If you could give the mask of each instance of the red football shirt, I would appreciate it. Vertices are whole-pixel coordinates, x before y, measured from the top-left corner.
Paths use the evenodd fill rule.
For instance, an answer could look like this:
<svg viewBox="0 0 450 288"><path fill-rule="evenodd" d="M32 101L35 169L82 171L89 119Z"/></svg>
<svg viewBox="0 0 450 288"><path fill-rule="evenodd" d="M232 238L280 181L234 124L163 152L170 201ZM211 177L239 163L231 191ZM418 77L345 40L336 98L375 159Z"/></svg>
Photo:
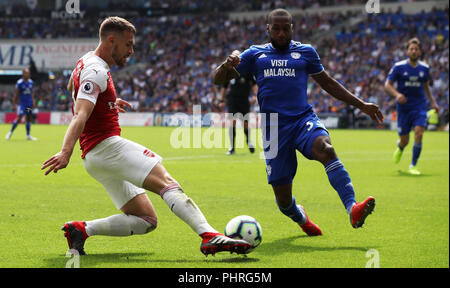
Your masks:
<svg viewBox="0 0 450 288"><path fill-rule="evenodd" d="M72 113L74 110L74 104L77 99L85 99L91 101L95 106L90 116L80 137L79 141L82 152L82 158L101 141L112 136L120 136L121 130L119 125L118 108L116 104L116 93L113 81L111 77L107 63L101 58L97 56L91 51L82 57L77 63L76 67L72 73L73 81L73 95Z"/></svg>

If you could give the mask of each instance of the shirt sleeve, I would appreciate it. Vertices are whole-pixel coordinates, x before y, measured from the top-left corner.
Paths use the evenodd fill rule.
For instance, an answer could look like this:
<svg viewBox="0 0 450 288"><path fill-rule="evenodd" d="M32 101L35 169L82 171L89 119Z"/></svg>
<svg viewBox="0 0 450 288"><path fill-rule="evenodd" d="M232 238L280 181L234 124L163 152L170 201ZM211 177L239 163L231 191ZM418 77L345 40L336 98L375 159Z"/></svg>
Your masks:
<svg viewBox="0 0 450 288"><path fill-rule="evenodd" d="M99 67L96 66L92 67L87 67L81 71L80 78L80 83L82 83L85 81L89 81L96 84L101 88L100 93L104 92L107 88L107 81L109 77L108 75L108 71L102 67L98 66Z"/></svg>
<svg viewBox="0 0 450 288"><path fill-rule="evenodd" d="M309 46L309 48L305 54L306 58L307 64L306 70L309 75L317 74L323 71L324 69L323 65L321 63L320 58L316 50L311 46Z"/></svg>
<svg viewBox="0 0 450 288"><path fill-rule="evenodd" d="M398 78L398 66L396 65L394 65L389 72L387 78L389 80L392 82L396 82Z"/></svg>
<svg viewBox="0 0 450 288"><path fill-rule="evenodd" d="M427 68L425 74L425 76L426 82L431 80L430 73L430 68Z"/></svg>
<svg viewBox="0 0 450 288"><path fill-rule="evenodd" d="M77 95L77 99L83 99L87 100L91 102L95 105L96 103L101 90L100 86L93 82L89 80L84 80L80 85Z"/></svg>
<svg viewBox="0 0 450 288"><path fill-rule="evenodd" d="M83 69L80 76L80 84L77 95L77 99L83 99L87 100L91 102L95 105L98 98L99 94L103 92L107 89L108 71L101 67L95 67L91 68Z"/></svg>
<svg viewBox="0 0 450 288"><path fill-rule="evenodd" d="M245 50L245 51L240 54L241 61L240 63L236 68L236 69L241 75L250 74L250 73L253 74L253 61L254 63L253 56L253 52L251 48L250 46L250 48Z"/></svg>

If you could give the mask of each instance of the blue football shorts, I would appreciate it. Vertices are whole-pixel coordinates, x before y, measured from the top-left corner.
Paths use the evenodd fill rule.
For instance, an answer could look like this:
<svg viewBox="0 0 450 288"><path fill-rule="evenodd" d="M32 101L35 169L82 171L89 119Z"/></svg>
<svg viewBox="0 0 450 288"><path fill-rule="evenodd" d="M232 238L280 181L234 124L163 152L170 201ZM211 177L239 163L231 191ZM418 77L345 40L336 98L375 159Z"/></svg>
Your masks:
<svg viewBox="0 0 450 288"><path fill-rule="evenodd" d="M398 111L397 126L398 131L398 135L405 135L409 134L412 129L414 129L414 127L419 126L426 127L427 125L427 111L418 111L412 110L414 111Z"/></svg>
<svg viewBox="0 0 450 288"><path fill-rule="evenodd" d="M297 158L296 151L298 151L308 159L312 160L312 146L315 139L320 136L329 136L328 131L315 114L311 112L305 116L287 123L279 123L277 139L270 139L268 147L264 149L266 160L266 170L268 183L274 186L279 186L292 183L297 170ZM270 135L268 130L268 126L266 129L266 135ZM277 140L277 142L272 142Z"/></svg>
<svg viewBox="0 0 450 288"><path fill-rule="evenodd" d="M31 115L32 113L32 102L20 102L18 106L17 107L17 114L20 116L27 115Z"/></svg>

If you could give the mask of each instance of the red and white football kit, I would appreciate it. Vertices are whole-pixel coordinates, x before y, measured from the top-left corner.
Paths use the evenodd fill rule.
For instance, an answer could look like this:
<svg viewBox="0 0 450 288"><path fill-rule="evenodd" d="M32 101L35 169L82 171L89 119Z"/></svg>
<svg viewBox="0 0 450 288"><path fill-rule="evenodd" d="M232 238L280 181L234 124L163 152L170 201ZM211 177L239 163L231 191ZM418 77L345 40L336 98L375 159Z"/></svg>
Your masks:
<svg viewBox="0 0 450 288"><path fill-rule="evenodd" d="M88 173L105 187L118 210L137 195L145 192L142 186L145 179L156 164L162 160L160 156L144 146L120 137L121 129L119 125L119 113L116 104L116 93L110 73L108 64L101 58L97 56L91 51L84 55L78 62L72 74L74 87L72 95L74 104L79 98L91 101L95 106L79 139L84 165Z"/></svg>

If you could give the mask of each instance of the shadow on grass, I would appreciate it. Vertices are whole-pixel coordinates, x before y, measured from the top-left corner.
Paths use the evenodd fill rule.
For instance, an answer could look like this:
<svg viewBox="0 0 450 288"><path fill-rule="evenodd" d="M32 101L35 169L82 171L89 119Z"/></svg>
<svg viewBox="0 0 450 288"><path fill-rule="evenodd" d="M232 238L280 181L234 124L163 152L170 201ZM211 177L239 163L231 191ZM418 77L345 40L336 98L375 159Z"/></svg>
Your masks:
<svg viewBox="0 0 450 288"><path fill-rule="evenodd" d="M175 264L190 263L204 264L209 262L212 263L247 263L258 262L259 258L254 258L243 255L237 255L232 258L222 258L222 256L217 257L211 256L206 257L202 256L198 258L186 259L166 259L158 258L162 255L155 257L154 252L144 253L130 253L125 252L121 253L109 253L99 254L91 253L85 256L80 256L79 261L79 267L84 268L104 266L110 263L114 264L114 267L121 267L126 268L128 263L140 263L143 267L148 266L154 266L155 263L172 263L176 266ZM73 260L73 257L66 257L64 254L59 256L45 259L46 267L57 268L64 268L69 261ZM217 255L225 254L224 252ZM71 265L73 268L73 261Z"/></svg>
<svg viewBox="0 0 450 288"><path fill-rule="evenodd" d="M268 255L279 255L283 253L307 253L321 251L329 252L345 250L365 252L373 248L377 248L371 246L370 248L366 247L348 246L327 246L329 247L321 246L314 246L300 245L292 243L295 240L304 238L309 239L312 237L305 235L297 235L291 237L280 239L267 243L262 243L260 249L265 251L261 253Z"/></svg>
<svg viewBox="0 0 450 288"><path fill-rule="evenodd" d="M79 256L79 263L81 268L86 267L94 267L98 265L96 264L112 263L116 264L120 262L125 263L145 263L149 257L155 253L130 253L124 252L122 253L108 253L100 254L90 253L85 256ZM46 267L64 268L69 261L73 260L73 256L70 257L65 255L58 255L60 256L45 259L46 263L47 263Z"/></svg>

